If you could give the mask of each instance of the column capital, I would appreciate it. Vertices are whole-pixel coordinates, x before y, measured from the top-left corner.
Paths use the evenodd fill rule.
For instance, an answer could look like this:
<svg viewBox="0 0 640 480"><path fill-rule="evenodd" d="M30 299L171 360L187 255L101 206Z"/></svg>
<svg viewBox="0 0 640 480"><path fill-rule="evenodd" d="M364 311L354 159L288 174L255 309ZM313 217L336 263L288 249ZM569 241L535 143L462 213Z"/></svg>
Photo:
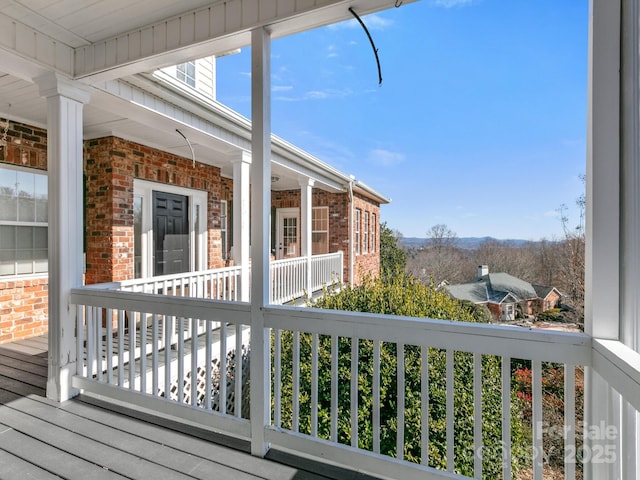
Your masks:
<svg viewBox="0 0 640 480"><path fill-rule="evenodd" d="M300 187L302 188L309 187L313 187L315 184L315 179L313 179L309 177L309 178L300 179L299 182Z"/></svg>
<svg viewBox="0 0 640 480"><path fill-rule="evenodd" d="M88 103L92 92L92 88L84 84L67 78L55 72L48 72L34 80L39 88L39 95L47 98L60 95L83 104Z"/></svg>
<svg viewBox="0 0 640 480"><path fill-rule="evenodd" d="M243 150L239 150L241 151L236 151L230 154L229 153L229 158L232 164L236 164L240 163L251 164L252 162L252 156L250 152Z"/></svg>

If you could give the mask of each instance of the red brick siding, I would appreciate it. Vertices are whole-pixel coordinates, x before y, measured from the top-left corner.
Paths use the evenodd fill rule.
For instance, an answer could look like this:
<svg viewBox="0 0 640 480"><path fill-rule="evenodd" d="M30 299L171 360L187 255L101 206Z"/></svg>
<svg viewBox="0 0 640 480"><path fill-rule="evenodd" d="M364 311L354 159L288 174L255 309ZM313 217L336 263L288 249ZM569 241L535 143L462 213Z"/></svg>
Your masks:
<svg viewBox="0 0 640 480"><path fill-rule="evenodd" d="M134 260L133 215L134 178L187 188L207 191L208 268L224 267L221 250L220 229L220 204L222 185L219 168L196 162L195 168L191 160L116 137L108 137L85 142L86 158L86 199L87 263L86 284L125 280L133 277Z"/></svg>
<svg viewBox="0 0 640 480"><path fill-rule="evenodd" d="M47 332L48 294L48 278L10 279L3 280L0 276L0 344L43 334ZM7 147L0 150L0 163L16 165L41 170L46 170L47 166L46 154L47 150L47 143L46 130L10 121L7 136Z"/></svg>
<svg viewBox="0 0 640 480"><path fill-rule="evenodd" d="M502 317L502 309L500 304L491 303L487 303L487 306L491 313L494 320L495 321L500 321Z"/></svg>
<svg viewBox="0 0 640 480"><path fill-rule="evenodd" d="M48 278L35 278L22 280L0 281L0 344L40 335L47 333L48 327L47 321L48 307Z"/></svg>
<svg viewBox="0 0 640 480"><path fill-rule="evenodd" d="M379 243L380 233L379 229L380 213L380 205L358 194L354 194L354 209L360 209L362 213L360 217L360 242L364 242L365 237L364 232L364 222L365 212L369 212L369 228L370 232L373 224L372 219L372 214L374 214L376 219L375 226L375 243L373 253L371 246L371 236L369 233L369 245L365 252L362 243L360 247L360 254L355 256L354 263L354 284L358 285L362 280L365 275L378 276L380 269L380 247ZM354 222L357 220L354 212ZM354 235L354 243L355 241L355 233Z"/></svg>

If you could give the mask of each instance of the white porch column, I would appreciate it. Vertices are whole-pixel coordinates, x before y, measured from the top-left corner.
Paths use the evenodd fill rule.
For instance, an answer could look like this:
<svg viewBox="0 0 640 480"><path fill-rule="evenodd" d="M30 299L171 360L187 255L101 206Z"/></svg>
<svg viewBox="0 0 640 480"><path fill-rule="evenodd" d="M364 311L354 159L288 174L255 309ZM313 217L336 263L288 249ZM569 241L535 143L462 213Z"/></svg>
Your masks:
<svg viewBox="0 0 640 480"><path fill-rule="evenodd" d="M301 255L306 258L306 289L307 295L311 296L311 267L312 245L312 192L315 181L311 178L300 181L301 191Z"/></svg>
<svg viewBox="0 0 640 480"><path fill-rule="evenodd" d="M252 292L251 297L251 362L250 366L251 384L251 454L263 457L269 448L265 440L265 426L270 422L269 349L269 331L265 329L264 314L264 307L269 304L269 264L270 260L269 241L271 157L271 131L270 62L271 41L269 32L263 28L258 28L252 31L251 57L252 61L252 150L251 176L252 180L251 198L252 202L251 221Z"/></svg>
<svg viewBox="0 0 640 480"><path fill-rule="evenodd" d="M233 258L235 264L241 266L241 274L239 300L247 303L250 299L249 263L250 253L250 178L251 154L242 150L232 161L233 167Z"/></svg>
<svg viewBox="0 0 640 480"><path fill-rule="evenodd" d="M590 11L590 32L588 86L587 151L587 184L585 274L585 332L596 338L619 340L620 330L620 124L621 107L620 84L621 6L619 1L592 0ZM612 425L615 410L619 410L619 404L607 382L590 367L585 367L585 420L589 426ZM617 478L613 471L617 463L593 462L585 463L584 480L596 480L602 478ZM585 437L585 452L607 451L607 439ZM621 452L615 451L619 462Z"/></svg>
<svg viewBox="0 0 640 480"><path fill-rule="evenodd" d="M47 98L47 119L48 205L48 247L49 269L48 302L48 339L49 343L47 397L56 401L64 401L77 394L71 387L71 377L76 373L76 312L70 309L69 298L71 288L82 286L83 261L83 192L82 175L83 169L82 146L83 128L82 124L83 104L89 102L90 92L86 87L52 73L36 79L40 95Z"/></svg>

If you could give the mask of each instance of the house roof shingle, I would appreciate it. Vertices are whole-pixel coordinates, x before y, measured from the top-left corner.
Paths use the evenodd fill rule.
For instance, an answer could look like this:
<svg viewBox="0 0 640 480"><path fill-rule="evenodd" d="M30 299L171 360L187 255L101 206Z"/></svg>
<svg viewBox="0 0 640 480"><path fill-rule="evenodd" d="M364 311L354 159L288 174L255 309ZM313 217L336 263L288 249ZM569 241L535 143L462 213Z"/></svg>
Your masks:
<svg viewBox="0 0 640 480"><path fill-rule="evenodd" d="M512 297L516 302L541 298L544 299L555 287L535 286L530 283L506 273L501 272L499 273L489 273L475 280L461 284L447 285L444 287L450 295L461 300L466 300L475 303L502 303L508 297Z"/></svg>

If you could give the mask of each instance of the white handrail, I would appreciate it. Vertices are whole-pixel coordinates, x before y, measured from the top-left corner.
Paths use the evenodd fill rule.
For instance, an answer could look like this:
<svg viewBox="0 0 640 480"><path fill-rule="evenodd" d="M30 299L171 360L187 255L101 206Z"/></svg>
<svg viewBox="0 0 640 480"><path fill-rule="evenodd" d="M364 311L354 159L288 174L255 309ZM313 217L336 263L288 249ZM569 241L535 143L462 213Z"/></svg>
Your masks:
<svg viewBox="0 0 640 480"><path fill-rule="evenodd" d="M424 405L445 402L447 439L456 435L458 413L452 404L461 386L455 376L460 353L472 355L471 367L476 384L470 386L470 403L482 406L482 382L490 381L483 369L483 356L495 358L504 366L493 381L503 382L501 409L509 425L513 388L510 381L511 358L531 361L532 424L537 425L543 420L541 382L549 367L547 362L558 363L568 379L574 376L574 366L591 366L592 340L588 335L438 320L275 306L265 308L265 327L272 332L273 354L259 369L268 379L273 374L271 397L277 402L264 435L272 445L358 468L375 474L408 478L462 478L416 463L414 458L392 458L379 447L364 447L339 439L338 424L359 428L359 405L352 393L359 392L365 404L380 407L381 381L373 382L362 391L359 382L371 375L387 382L390 374L397 382L398 400L412 393L402 386L416 375L410 369L420 368L420 362L405 365L403 352L421 350L422 363L428 362L432 351L441 352L446 358L447 395L431 399L427 376L422 375L424 387L417 394ZM72 289L71 302L77 306L79 363L73 386L159 411L244 438L250 436L249 420L242 412L248 402L264 400L248 396L237 360L247 346L251 307L246 303L91 288ZM371 429L376 438L389 428L388 419L374 410ZM474 450L486 449L481 428L473 428ZM367 342L373 343L373 373L364 368ZM395 425L414 415L407 406L394 411ZM534 448L543 449L541 428L533 432ZM481 407L468 421L482 425L485 421ZM418 433L426 452L430 430L425 427ZM558 428L574 432L575 423L568 417ZM385 365L392 354L399 360L391 372ZM501 438L508 444L511 429L504 425ZM508 471L510 463L499 456L496 460ZM532 467L539 474L543 463L536 461ZM446 457L458 459L450 445ZM483 470L483 462L476 462L476 475ZM430 417L427 410L420 415L426 423ZM402 439L394 437L393 442L402 448ZM567 444L575 446L575 437L570 436ZM188 327L199 335L187 336ZM282 391L283 382L294 383ZM334 355L334 347L343 353Z"/></svg>

